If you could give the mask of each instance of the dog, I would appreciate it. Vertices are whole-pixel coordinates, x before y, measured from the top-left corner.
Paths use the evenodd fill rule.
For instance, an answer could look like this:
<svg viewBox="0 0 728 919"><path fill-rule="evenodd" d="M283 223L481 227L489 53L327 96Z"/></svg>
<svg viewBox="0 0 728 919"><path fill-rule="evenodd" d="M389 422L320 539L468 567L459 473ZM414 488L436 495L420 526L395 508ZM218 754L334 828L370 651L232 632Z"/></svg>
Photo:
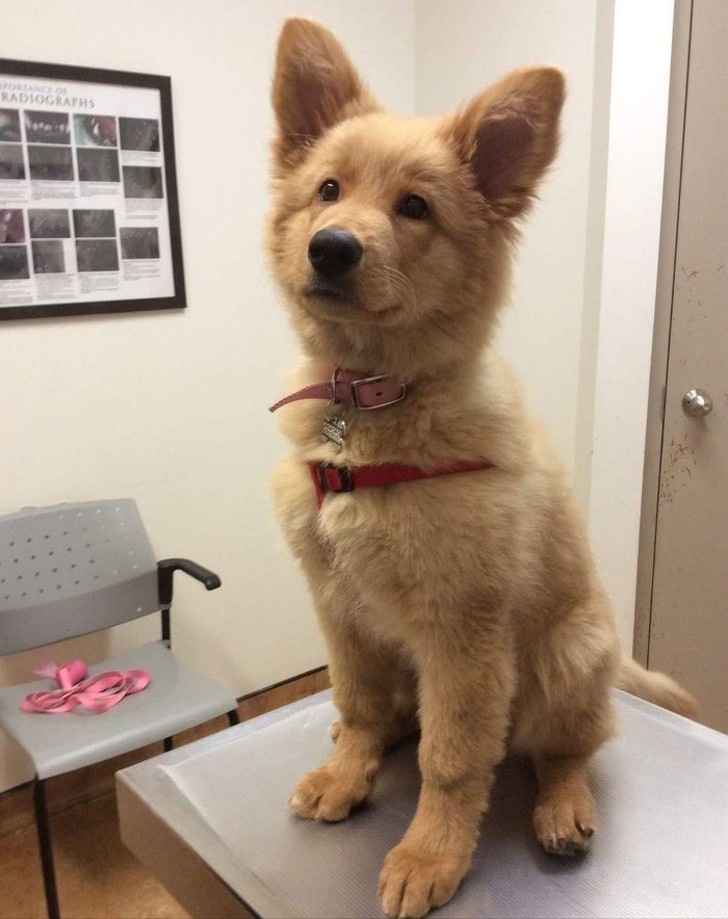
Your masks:
<svg viewBox="0 0 728 919"><path fill-rule="evenodd" d="M273 201L266 235L270 264L305 354L291 394L280 402L282 429L295 446L273 475L273 499L287 543L304 569L327 646L334 701L340 713L332 758L301 779L290 799L290 809L301 818L341 821L370 794L385 748L399 738L419 730L420 796L414 820L384 863L378 883L383 909L391 917L419 917L451 899L469 866L496 766L508 748L531 756L539 787L533 818L536 836L547 852L567 856L587 849L598 822L587 776L588 757L615 731L609 691L614 684L691 717L696 702L673 681L622 657L610 604L597 577L578 510L545 435L526 413L514 376L492 348L497 316L508 292L512 256L523 219L557 150L565 77L551 66L517 69L448 117L405 119L382 109L332 33L311 19L290 18L280 34L272 91L277 132L273 145Z"/></svg>

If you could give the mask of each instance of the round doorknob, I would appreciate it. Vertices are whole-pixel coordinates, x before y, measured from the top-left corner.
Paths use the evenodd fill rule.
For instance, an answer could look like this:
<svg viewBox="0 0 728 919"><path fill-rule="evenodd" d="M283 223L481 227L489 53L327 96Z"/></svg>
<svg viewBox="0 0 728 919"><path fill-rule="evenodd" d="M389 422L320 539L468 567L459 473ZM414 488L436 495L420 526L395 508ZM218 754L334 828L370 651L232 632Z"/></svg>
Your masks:
<svg viewBox="0 0 728 919"><path fill-rule="evenodd" d="M685 393L682 400L682 407L685 414L694 418L700 418L709 414L713 407L713 402L709 394L703 390L699 389L692 389Z"/></svg>

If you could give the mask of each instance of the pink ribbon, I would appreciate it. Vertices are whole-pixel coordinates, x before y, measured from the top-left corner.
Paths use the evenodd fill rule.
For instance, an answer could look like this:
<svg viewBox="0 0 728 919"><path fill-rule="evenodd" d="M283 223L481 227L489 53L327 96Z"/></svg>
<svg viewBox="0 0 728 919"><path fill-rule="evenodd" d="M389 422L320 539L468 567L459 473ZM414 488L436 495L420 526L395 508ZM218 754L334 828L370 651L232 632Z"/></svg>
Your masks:
<svg viewBox="0 0 728 919"><path fill-rule="evenodd" d="M29 712L54 713L66 713L80 705L96 713L105 712L117 704L127 695L141 691L147 687L151 679L150 675L147 671L134 669L109 671L89 677L87 667L82 660L73 660L57 666L52 662L35 672L39 676L55 680L60 687L56 690L31 692L21 703L22 710Z"/></svg>

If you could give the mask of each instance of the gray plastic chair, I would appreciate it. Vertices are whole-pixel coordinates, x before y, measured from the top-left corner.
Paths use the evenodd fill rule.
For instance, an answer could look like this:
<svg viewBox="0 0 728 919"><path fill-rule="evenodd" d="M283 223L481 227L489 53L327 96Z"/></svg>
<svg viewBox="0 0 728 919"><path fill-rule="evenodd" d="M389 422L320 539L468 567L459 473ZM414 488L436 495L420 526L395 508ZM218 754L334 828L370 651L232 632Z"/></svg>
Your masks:
<svg viewBox="0 0 728 919"><path fill-rule="evenodd" d="M103 714L92 715L81 709L62 714L26 713L19 706L29 692L52 688L48 679L0 689L0 725L29 755L35 766L34 801L48 914L53 919L60 915L56 887L45 790L45 780L163 739L166 750L171 749L174 734L226 713L232 725L238 722L236 698L227 689L184 668L170 650L170 612L174 571L181 570L201 581L209 591L221 584L218 575L186 559L156 560L134 500L124 499L31 508L0 518L0 656L18 652L101 630L161 611L162 639L90 667L90 673L129 668L147 669L152 677L149 686Z"/></svg>

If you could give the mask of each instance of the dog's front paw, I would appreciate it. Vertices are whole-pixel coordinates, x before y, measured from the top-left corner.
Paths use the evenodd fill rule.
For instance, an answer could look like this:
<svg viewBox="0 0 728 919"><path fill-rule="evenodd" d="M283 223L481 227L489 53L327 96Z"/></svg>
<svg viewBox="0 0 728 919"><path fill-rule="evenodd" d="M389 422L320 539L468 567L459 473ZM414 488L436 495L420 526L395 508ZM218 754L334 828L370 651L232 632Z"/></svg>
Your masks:
<svg viewBox="0 0 728 919"><path fill-rule="evenodd" d="M320 819L332 822L343 820L348 816L353 807L365 800L371 790L376 769L376 764L371 769L346 769L327 762L311 771L299 782L289 800L289 807L299 817L310 819Z"/></svg>
<svg viewBox="0 0 728 919"><path fill-rule="evenodd" d="M445 904L452 898L468 866L458 860L441 855L430 855L409 847L402 843L388 853L379 880L379 893L386 916L400 918L425 916L431 909Z"/></svg>
<svg viewBox="0 0 728 919"><path fill-rule="evenodd" d="M588 849L596 827L596 816L591 796L583 795L574 800L567 798L556 800L546 800L538 804L534 810L533 821L537 837L545 851L551 854L571 856L584 852Z"/></svg>

